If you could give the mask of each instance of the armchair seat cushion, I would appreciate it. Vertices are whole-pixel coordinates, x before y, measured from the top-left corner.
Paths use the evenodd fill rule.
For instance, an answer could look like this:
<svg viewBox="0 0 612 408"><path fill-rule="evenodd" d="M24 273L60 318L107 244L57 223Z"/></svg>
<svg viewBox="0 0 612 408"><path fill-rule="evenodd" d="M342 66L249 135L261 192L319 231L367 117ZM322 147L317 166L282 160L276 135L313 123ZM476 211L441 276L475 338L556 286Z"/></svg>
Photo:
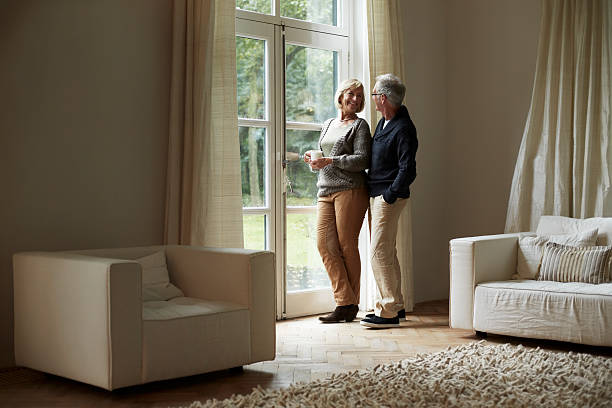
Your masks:
<svg viewBox="0 0 612 408"><path fill-rule="evenodd" d="M566 283L550 281L522 280L510 280L480 283L476 286L474 300L474 329L479 331L523 337L558 340L586 344L612 346L612 315L605 312L612 309L612 283L598 284L575 282Z"/></svg>
<svg viewBox="0 0 612 408"><path fill-rule="evenodd" d="M143 320L164 320L185 318L202 315L206 315L230 312L248 309L244 306L240 305L231 302L207 300L185 297L177 297L166 301L147 301L143 302Z"/></svg>
<svg viewBox="0 0 612 408"><path fill-rule="evenodd" d="M250 349L251 335L250 314L248 308L228 302L211 301L182 297L164 301L152 301L143 303L143 382L157 381L224 369L228 367L240 366L251 359Z"/></svg>

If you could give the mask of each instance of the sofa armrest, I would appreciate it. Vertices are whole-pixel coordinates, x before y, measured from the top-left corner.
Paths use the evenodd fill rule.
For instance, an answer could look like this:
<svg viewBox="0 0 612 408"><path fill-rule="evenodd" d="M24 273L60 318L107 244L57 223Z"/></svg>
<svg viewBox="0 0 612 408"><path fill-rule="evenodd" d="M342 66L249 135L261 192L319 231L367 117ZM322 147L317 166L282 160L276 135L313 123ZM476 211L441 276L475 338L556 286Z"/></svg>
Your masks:
<svg viewBox="0 0 612 408"><path fill-rule="evenodd" d="M486 281L509 280L516 271L517 255L518 233L452 239L449 246L450 254L450 288L449 311L449 323L451 328L473 329L473 316L474 294L476 285Z"/></svg>
<svg viewBox="0 0 612 408"><path fill-rule="evenodd" d="M116 388L141 383L141 327L142 323L141 278L141 266L134 262L93 257L57 252L29 252L15 254L13 258L14 274L14 288L15 354L16 364L74 379L110 390Z"/></svg>
<svg viewBox="0 0 612 408"><path fill-rule="evenodd" d="M166 253L170 280L182 290L186 296L202 299L227 301L243 305L250 310L251 324L251 354L252 362L275 359L276 288L275 269L275 261L273 252L242 249L183 246L167 246Z"/></svg>

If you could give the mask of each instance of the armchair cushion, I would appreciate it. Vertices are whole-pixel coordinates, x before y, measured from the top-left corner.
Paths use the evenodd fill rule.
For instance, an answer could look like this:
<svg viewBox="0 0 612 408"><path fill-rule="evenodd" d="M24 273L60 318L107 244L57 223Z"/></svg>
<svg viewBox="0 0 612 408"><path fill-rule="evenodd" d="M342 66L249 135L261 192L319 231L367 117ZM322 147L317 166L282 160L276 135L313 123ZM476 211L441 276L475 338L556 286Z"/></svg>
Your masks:
<svg viewBox="0 0 612 408"><path fill-rule="evenodd" d="M239 366L251 360L250 345L251 320L248 308L231 302L205 300L186 297L178 297L165 301L151 301L143 303L143 382L150 382L197 374L201 372L204 365L208 372L235 366Z"/></svg>
<svg viewBox="0 0 612 408"><path fill-rule="evenodd" d="M166 261L165 251L161 250L149 255L134 260L142 266L142 293L143 301L162 301L184 296L183 292L170 282Z"/></svg>
<svg viewBox="0 0 612 408"><path fill-rule="evenodd" d="M229 302L204 300L186 297L177 297L166 301L148 301L143 303L143 320L162 320L177 319L200 315L204 315L215 314L239 310L247 310L246 307Z"/></svg>

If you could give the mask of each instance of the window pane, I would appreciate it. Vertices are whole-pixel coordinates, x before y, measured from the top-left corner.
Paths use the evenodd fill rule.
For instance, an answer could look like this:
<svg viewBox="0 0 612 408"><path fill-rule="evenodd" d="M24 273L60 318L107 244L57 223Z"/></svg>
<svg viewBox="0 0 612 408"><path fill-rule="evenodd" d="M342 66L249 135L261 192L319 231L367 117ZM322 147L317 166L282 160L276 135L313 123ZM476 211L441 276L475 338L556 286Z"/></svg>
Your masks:
<svg viewBox="0 0 612 408"><path fill-rule="evenodd" d="M286 117L288 121L293 121L313 123L322 123L328 118L336 116L336 110L333 100L338 81L338 56L336 51L323 50L288 44L286 48Z"/></svg>
<svg viewBox="0 0 612 408"><path fill-rule="evenodd" d="M285 61L287 65L286 72L286 93L287 121L321 123L330 118L336 116L336 108L334 104L334 95L338 81L338 52L304 47L297 45L287 44Z"/></svg>
<svg viewBox="0 0 612 408"><path fill-rule="evenodd" d="M280 4L281 8L281 15L284 17L288 17L311 22L337 26L338 16L337 0L281 0Z"/></svg>
<svg viewBox="0 0 612 408"><path fill-rule="evenodd" d="M236 36L237 89L238 118L264 119L265 113L265 40L260 40Z"/></svg>
<svg viewBox="0 0 612 408"><path fill-rule="evenodd" d="M321 288L326 288L331 286L327 273L322 263L316 244L316 213L309 214L287 214L287 292L302 290Z"/></svg>
<svg viewBox="0 0 612 408"><path fill-rule="evenodd" d="M289 184L287 187L287 206L307 206L316 205L317 199L317 174L312 172L309 166L302 159L305 152L312 149L316 149L320 133L316 131L290 130L288 129L286 133L287 137L287 176Z"/></svg>
<svg viewBox="0 0 612 408"><path fill-rule="evenodd" d="M239 131L240 147L241 165L242 193L243 207L262 207L266 205L267 199L265 195L265 161L266 129L240 126Z"/></svg>
<svg viewBox="0 0 612 408"><path fill-rule="evenodd" d="M236 0L236 8L244 10L257 12L265 14L272 14L271 12L272 8L271 4L271 0Z"/></svg>
<svg viewBox="0 0 612 408"><path fill-rule="evenodd" d="M266 216L257 214L243 214L244 247L247 249L262 250L266 250Z"/></svg>

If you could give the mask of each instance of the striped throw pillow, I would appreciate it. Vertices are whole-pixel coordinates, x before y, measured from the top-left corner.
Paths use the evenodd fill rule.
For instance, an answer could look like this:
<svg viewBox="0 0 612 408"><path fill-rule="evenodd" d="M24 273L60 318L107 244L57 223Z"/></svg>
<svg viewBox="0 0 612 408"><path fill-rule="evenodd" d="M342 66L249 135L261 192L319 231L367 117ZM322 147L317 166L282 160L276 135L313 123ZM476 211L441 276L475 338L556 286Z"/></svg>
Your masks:
<svg viewBox="0 0 612 408"><path fill-rule="evenodd" d="M604 246L576 247L548 242L544 248L542 260L539 273L537 280L542 280L562 282L581 282L597 284L610 281L610 262L612 259L612 246Z"/></svg>

